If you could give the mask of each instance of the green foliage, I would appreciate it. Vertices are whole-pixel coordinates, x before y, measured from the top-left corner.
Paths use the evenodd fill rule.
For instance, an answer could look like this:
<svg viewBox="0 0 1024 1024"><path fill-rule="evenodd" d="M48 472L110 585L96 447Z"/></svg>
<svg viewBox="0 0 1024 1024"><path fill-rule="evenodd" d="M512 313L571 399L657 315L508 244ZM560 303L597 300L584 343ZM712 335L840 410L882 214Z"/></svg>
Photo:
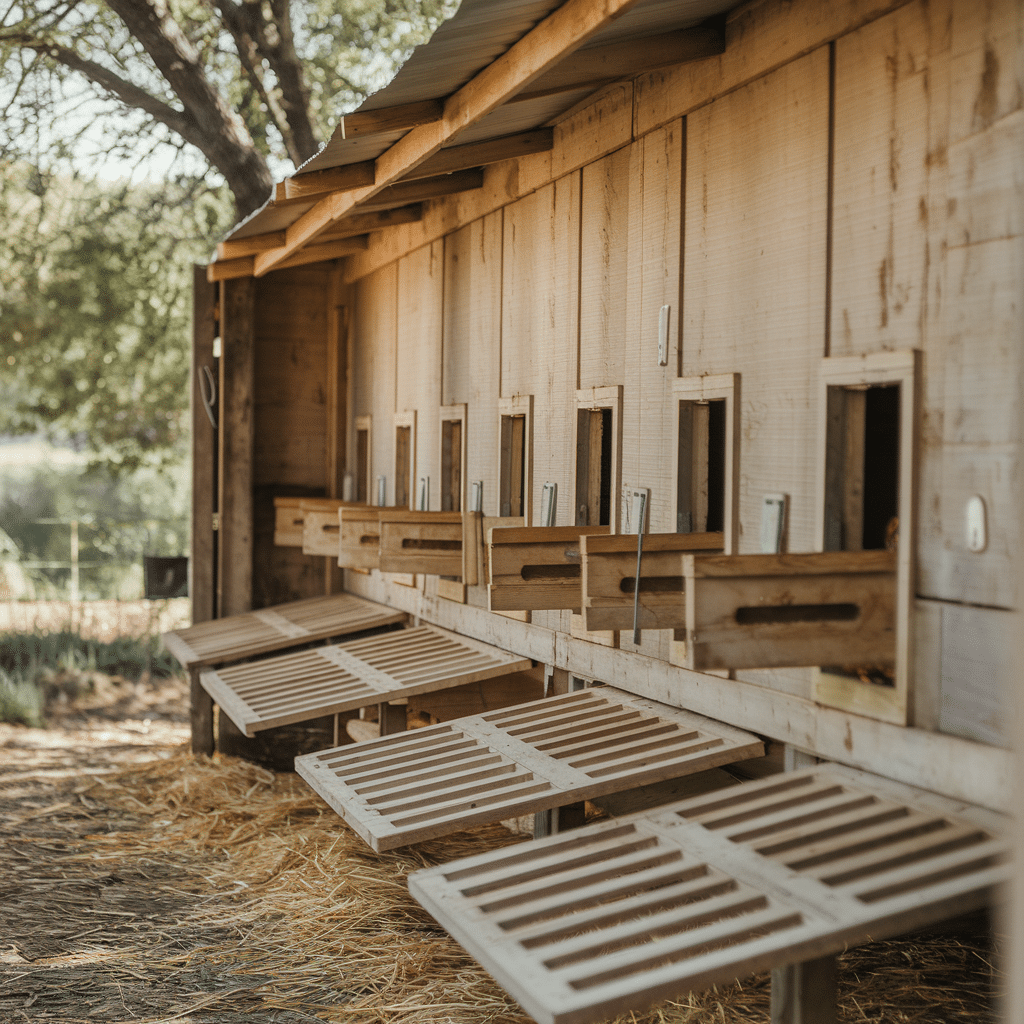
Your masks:
<svg viewBox="0 0 1024 1024"><path fill-rule="evenodd" d="M47 697L62 692L74 697L80 689L89 685L88 674L97 672L135 682L148 677L169 677L181 671L172 656L161 647L158 636L153 632L137 636L124 636L105 642L89 639L72 629L53 632L8 633L0 635L0 721L42 728Z"/></svg>
<svg viewBox="0 0 1024 1024"><path fill-rule="evenodd" d="M0 219L8 226L0 262L0 434L48 433L52 437L70 437L75 445L120 473L179 463L186 455L192 262L206 262L211 240L228 225L231 204L223 194L168 185L159 187L91 182L72 178L41 181L38 171L21 164L9 167L0 182Z"/></svg>
<svg viewBox="0 0 1024 1024"><path fill-rule="evenodd" d="M90 469L37 467L28 473L0 476L0 526L18 546L23 561L68 562L70 532L67 520L79 520L80 591L83 599L135 598L141 595L141 554L183 554L188 549L189 493L183 468L158 472L147 468L128 476L115 474L104 466ZM38 597L65 597L71 570L35 570L32 575ZM50 518L63 522L39 523Z"/></svg>
<svg viewBox="0 0 1024 1024"><path fill-rule="evenodd" d="M9 633L0 636L0 669L11 678L38 680L55 670L71 673L102 672L136 682L145 675L167 677L177 674L180 669L175 659L161 647L158 635L154 633L117 637L110 641L99 641L85 637L73 629L54 632Z"/></svg>
<svg viewBox="0 0 1024 1024"><path fill-rule="evenodd" d="M43 717L44 697L42 689L32 677L19 673L11 674L0 668L0 722L26 725L32 727L43 727Z"/></svg>

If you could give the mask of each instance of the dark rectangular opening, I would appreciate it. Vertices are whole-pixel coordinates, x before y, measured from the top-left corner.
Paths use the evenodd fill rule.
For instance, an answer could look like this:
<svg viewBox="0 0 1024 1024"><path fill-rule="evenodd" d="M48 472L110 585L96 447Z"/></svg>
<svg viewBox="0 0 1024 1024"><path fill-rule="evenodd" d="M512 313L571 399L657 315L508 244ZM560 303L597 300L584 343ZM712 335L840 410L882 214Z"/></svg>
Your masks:
<svg viewBox="0 0 1024 1024"><path fill-rule="evenodd" d="M677 479L677 533L724 531L725 522L726 444L726 399L706 401L680 401L679 406L679 433Z"/></svg>
<svg viewBox="0 0 1024 1024"><path fill-rule="evenodd" d="M609 407L591 410L579 410L578 415L576 493L576 526L610 525L612 502L613 412Z"/></svg>
<svg viewBox="0 0 1024 1024"><path fill-rule="evenodd" d="M364 428L356 430L356 465L355 472L356 482L355 486L356 490L355 501L366 504L368 500L369 456L369 430Z"/></svg>
<svg viewBox="0 0 1024 1024"><path fill-rule="evenodd" d="M442 421L441 507L443 511L461 512L463 424L461 420L452 419Z"/></svg>
<svg viewBox="0 0 1024 1024"><path fill-rule="evenodd" d="M499 511L500 516L523 516L525 512L525 467L526 419L525 415L501 416L500 488Z"/></svg>
<svg viewBox="0 0 1024 1024"><path fill-rule="evenodd" d="M900 451L900 384L846 387L834 386L828 389L828 416L826 446L825 550L879 550L895 547L898 532Z"/></svg>
<svg viewBox="0 0 1024 1024"><path fill-rule="evenodd" d="M396 431L395 460L395 505L401 507L409 507L411 499L411 459L412 431L410 426L397 426Z"/></svg>

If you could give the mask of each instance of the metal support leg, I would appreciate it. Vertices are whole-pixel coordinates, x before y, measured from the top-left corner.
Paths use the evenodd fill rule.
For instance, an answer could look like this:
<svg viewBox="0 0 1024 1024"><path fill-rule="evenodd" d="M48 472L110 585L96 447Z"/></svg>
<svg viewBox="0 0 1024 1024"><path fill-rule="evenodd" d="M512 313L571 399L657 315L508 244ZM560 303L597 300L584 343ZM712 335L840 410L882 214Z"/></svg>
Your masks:
<svg viewBox="0 0 1024 1024"><path fill-rule="evenodd" d="M837 990L838 968L835 955L771 970L770 1024L837 1024Z"/></svg>

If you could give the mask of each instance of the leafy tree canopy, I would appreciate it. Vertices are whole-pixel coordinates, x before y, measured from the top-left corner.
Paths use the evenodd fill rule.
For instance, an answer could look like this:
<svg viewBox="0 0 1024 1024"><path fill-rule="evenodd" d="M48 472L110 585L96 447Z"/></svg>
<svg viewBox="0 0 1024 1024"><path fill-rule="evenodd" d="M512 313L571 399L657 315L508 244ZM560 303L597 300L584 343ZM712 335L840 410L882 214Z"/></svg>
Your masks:
<svg viewBox="0 0 1024 1024"><path fill-rule="evenodd" d="M54 159L80 157L89 148L130 161L146 160L156 151L181 154L180 166L202 174L210 167L219 173L234 197L238 216L246 215L266 200L274 179L314 155L336 117L384 82L413 46L425 39L457 7L457 0L2 0L0 22L0 154L50 166Z"/></svg>
<svg viewBox="0 0 1024 1024"><path fill-rule="evenodd" d="M0 254L0 430L10 435L46 431L53 439L68 439L120 473L179 462L186 453L192 264L208 259L208 240L229 224L231 204L223 190L209 190L196 183L134 186L68 178L43 182L37 169L9 164L0 178L0 219L6 226L6 243Z"/></svg>

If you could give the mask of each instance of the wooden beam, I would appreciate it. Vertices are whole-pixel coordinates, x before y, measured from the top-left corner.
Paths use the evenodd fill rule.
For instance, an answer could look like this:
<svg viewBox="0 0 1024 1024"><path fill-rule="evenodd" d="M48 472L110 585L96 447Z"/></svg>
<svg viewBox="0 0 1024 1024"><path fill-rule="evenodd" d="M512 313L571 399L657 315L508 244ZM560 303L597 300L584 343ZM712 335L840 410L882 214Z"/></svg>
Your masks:
<svg viewBox="0 0 1024 1024"><path fill-rule="evenodd" d="M402 180L407 181L483 166L535 153L548 151L553 147L554 129L547 127L530 131L471 144L443 149L422 163Z"/></svg>
<svg viewBox="0 0 1024 1024"><path fill-rule="evenodd" d="M519 102L543 96L624 79L630 79L660 68L716 56L725 51L724 22L718 20L695 27L576 51L530 84L529 90L514 97L513 102Z"/></svg>
<svg viewBox="0 0 1024 1024"><path fill-rule="evenodd" d="M420 202L482 187L483 183L483 171L477 168L455 172L435 177L399 182L380 191L359 207L360 211L377 211L414 202Z"/></svg>
<svg viewBox="0 0 1024 1024"><path fill-rule="evenodd" d="M368 160L296 175L284 181L285 195L288 200L298 200L320 195L328 192L349 190L374 184L375 164L373 160Z"/></svg>
<svg viewBox="0 0 1024 1024"><path fill-rule="evenodd" d="M389 132L398 132L405 131L440 120L443 115L443 100L432 99L375 110L353 112L341 117L336 132L344 140Z"/></svg>
<svg viewBox="0 0 1024 1024"><path fill-rule="evenodd" d="M255 256L251 255L235 259L219 260L208 265L206 274L208 282L214 282L254 276Z"/></svg>
<svg viewBox="0 0 1024 1024"><path fill-rule="evenodd" d="M285 230L250 236L242 239L228 240L219 243L217 247L217 261L222 261L240 258L271 250L285 244L286 238Z"/></svg>
<svg viewBox="0 0 1024 1024"><path fill-rule="evenodd" d="M376 160L375 185L345 193L335 193L321 200L287 229L287 242L282 248L255 256L255 274L261 277L330 225L389 185L408 174L464 129L480 119L528 85L605 26L633 7L640 0L608 0L596 5L592 0L568 0L447 100L442 120L423 124L411 130Z"/></svg>
<svg viewBox="0 0 1024 1024"><path fill-rule="evenodd" d="M332 260L355 254L368 248L368 236L364 235L312 245L303 248L279 264L277 269L306 265L312 263Z"/></svg>
<svg viewBox="0 0 1024 1024"><path fill-rule="evenodd" d="M422 206L418 204L412 204L403 207L367 213L359 213L351 215L339 222L318 237L321 242L352 237L360 234L384 229L392 226L421 221L423 215Z"/></svg>

